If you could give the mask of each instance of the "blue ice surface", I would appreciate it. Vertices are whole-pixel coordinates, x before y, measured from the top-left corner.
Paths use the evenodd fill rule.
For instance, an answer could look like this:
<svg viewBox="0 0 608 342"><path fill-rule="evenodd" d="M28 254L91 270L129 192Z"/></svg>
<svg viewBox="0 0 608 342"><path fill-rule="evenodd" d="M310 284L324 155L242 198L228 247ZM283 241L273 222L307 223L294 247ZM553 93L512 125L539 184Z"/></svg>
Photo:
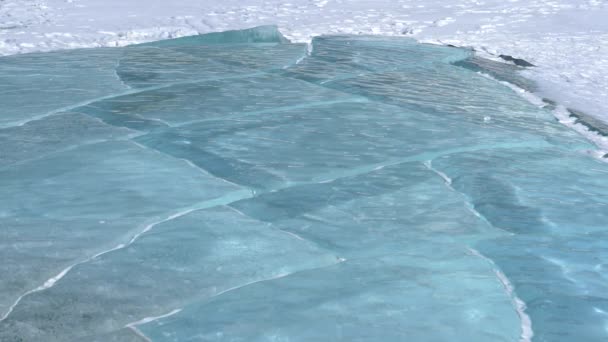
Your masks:
<svg viewBox="0 0 608 342"><path fill-rule="evenodd" d="M419 44L409 39L341 36L316 37L311 46L289 43L273 26L190 37L122 48L102 48L0 57L0 319L0 341L516 341L604 341L608 339L608 224L608 165L584 153L594 146L556 121L549 110L533 106L506 87L464 66L483 64L467 50ZM503 70L504 77L521 80Z"/></svg>

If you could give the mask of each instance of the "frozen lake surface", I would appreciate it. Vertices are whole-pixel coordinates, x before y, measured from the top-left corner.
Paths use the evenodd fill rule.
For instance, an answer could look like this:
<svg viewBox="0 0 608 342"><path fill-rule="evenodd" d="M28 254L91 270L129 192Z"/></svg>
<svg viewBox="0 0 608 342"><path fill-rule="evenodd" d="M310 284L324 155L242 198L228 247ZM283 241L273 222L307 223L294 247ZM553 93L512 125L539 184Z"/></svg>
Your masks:
<svg viewBox="0 0 608 342"><path fill-rule="evenodd" d="M606 278L608 227L608 165L592 156L595 146L557 121L550 110L530 104L510 88L475 71L481 68L499 78L526 83L514 74L479 63L468 50L420 44L408 39L357 36L316 37L311 45L289 43L274 27L196 36L122 48L102 48L0 57L0 194L0 341L451 341L605 341L608 337L608 282Z"/></svg>

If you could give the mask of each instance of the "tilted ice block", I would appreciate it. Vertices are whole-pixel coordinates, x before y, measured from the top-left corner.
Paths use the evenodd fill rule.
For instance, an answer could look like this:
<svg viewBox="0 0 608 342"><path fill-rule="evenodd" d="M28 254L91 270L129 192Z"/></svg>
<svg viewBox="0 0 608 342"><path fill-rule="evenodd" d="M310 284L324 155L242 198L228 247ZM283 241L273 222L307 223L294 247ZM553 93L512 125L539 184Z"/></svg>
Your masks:
<svg viewBox="0 0 608 342"><path fill-rule="evenodd" d="M355 96L329 90L302 81L271 75L241 75L240 77L178 85L139 92L96 102L78 109L82 113L97 117L110 124L145 131L192 122L222 119L237 119L247 116L255 116L264 111L276 111L286 107L304 107L349 100Z"/></svg>
<svg viewBox="0 0 608 342"><path fill-rule="evenodd" d="M604 268L608 261L608 251L602 242L608 237L605 226L608 221L608 206L605 164L580 154L556 149L537 151L513 149L499 154L492 154L485 151L474 154L456 154L439 158L433 163L434 167L453 179L452 186L467 196L477 211L490 223L496 227L514 233L514 235L479 242L476 248L497 263L513 283L518 294L527 304L537 339L550 341L567 341L580 338L591 341L606 339L608 335L603 328L607 321L608 301L605 294L608 290Z"/></svg>
<svg viewBox="0 0 608 342"><path fill-rule="evenodd" d="M549 136L558 134L570 140L583 140L581 138L558 123L550 111L540 109L528 103L505 86L467 70L448 65L440 65L428 70L424 68L395 72L372 73L325 84L333 89L366 97L382 102L389 103L428 115L449 116L456 120L474 122L500 129L519 131L531 131L535 134L545 134Z"/></svg>
<svg viewBox="0 0 608 342"><path fill-rule="evenodd" d="M8 319L0 323L0 339L7 340L21 336L33 340L43 338L47 341L67 341L119 330L131 323L162 315L180 309L192 301L215 297L226 291L260 281L280 277L300 271L333 265L341 261L338 257L297 236L277 229L266 223L249 218L228 207L216 207L209 209L196 211L157 225L128 247L109 253L87 263L77 266L62 281L52 288L24 299ZM37 327L33 331L26 327Z"/></svg>
<svg viewBox="0 0 608 342"><path fill-rule="evenodd" d="M256 44L214 45L191 45L175 47L170 47L169 49L203 58L208 58L215 62L263 71L282 70L295 64L305 58L307 53L307 44L302 44L254 43Z"/></svg>
<svg viewBox="0 0 608 342"><path fill-rule="evenodd" d="M485 150L474 154L456 154L439 158L432 164L454 179L454 187L468 195L475 202L482 205L503 201L535 208L542 210L543 226L563 234L593 233L604 229L603 221L608 220L608 213L602 208L608 204L608 199L603 195L608 189L604 181L606 171L603 163L576 152L552 148L536 151L521 149L506 150L496 154ZM534 225L530 225L530 230L522 230L518 233L535 234ZM467 169L476 169L475 174L467 174ZM507 229L518 225L514 224L503 227Z"/></svg>
<svg viewBox="0 0 608 342"><path fill-rule="evenodd" d="M117 74L125 83L137 88L150 87L175 82L182 82L214 78L233 77L258 71L284 68L294 64L306 54L306 44L289 44L276 28L271 26L265 26L248 30L214 33L138 45L124 48L117 69Z"/></svg>
<svg viewBox="0 0 608 342"><path fill-rule="evenodd" d="M374 74L333 83L329 86L334 89L370 98L377 101L389 103L424 115L449 117L453 120L472 123L478 126L475 130L494 131L498 134L513 132L517 134L530 134L543 139L553 144L558 144L573 149L593 149L588 140L557 122L550 111L538 108L524 101L508 88L472 73L461 75L453 75L454 79L442 85L440 80L432 80L438 84L430 87L413 74L407 74ZM457 79L466 80L472 78L469 85L463 81L460 87L452 87ZM473 83L483 84L485 92L476 88ZM404 87L408 87L408 91L403 91ZM487 103L492 103L492 107L488 107ZM455 103L461 103L458 107Z"/></svg>
<svg viewBox="0 0 608 342"><path fill-rule="evenodd" d="M524 70L525 68L502 62L498 62L474 56L471 57L464 60L455 62L454 64L474 71L488 74L500 80L506 81L530 92L534 92L538 90L535 82L521 76L518 72Z"/></svg>
<svg viewBox="0 0 608 342"><path fill-rule="evenodd" d="M369 257L405 251L422 251L428 249L439 249L433 242L441 244L447 242L459 244L461 248L480 239L492 238L505 233L485 224L468 208L461 195L451 190L442 178L421 162L406 162L371 170L358 174L348 174L331 181L290 187L229 204L240 211L261 221L272 223L276 227L291 232L331 250L336 250L347 259Z"/></svg>
<svg viewBox="0 0 608 342"><path fill-rule="evenodd" d="M79 103L125 91L128 87L123 84L116 74L116 66L121 54L120 50L114 49L86 49L78 50L44 53L37 53L14 56L0 57L0 102L2 106L2 115L0 119L0 127L12 126L25 123L35 118L42 117L74 107Z"/></svg>
<svg viewBox="0 0 608 342"><path fill-rule="evenodd" d="M488 111L490 108L502 113L506 108L517 113L525 110L538 112L538 110L525 102L514 93L505 92L506 87L469 71L449 65L440 65L431 67L414 67L410 70L367 73L343 80L327 83L326 86L346 92L364 95L381 101L404 106L430 114L453 115L477 114L483 110L487 116L493 117ZM548 113L544 118L550 118Z"/></svg>
<svg viewBox="0 0 608 342"><path fill-rule="evenodd" d="M16 163L41 157L48 154L77 147L81 145L116 139L125 139L137 133L131 130L109 126L94 118L80 114L70 113L63 113L32 121L22 126L12 127L0 129L0 168Z"/></svg>
<svg viewBox="0 0 608 342"><path fill-rule="evenodd" d="M198 203L234 194L236 199L248 196L249 192L225 181L211 176L200 169L188 163L139 146L131 142L109 142L85 146L48 156L0 170L0 223L2 227L0 243L0 259L9 261L0 264L0 271L8 276L0 278L0 311L3 316L18 297L28 291L36 288L69 267L98 253L128 242L135 235L152 223Z"/></svg>
<svg viewBox="0 0 608 342"><path fill-rule="evenodd" d="M360 38L325 37L314 40L312 56L288 70L283 75L304 79L327 87L385 103L390 103L421 114L446 117L478 124L485 130L494 129L540 134L550 141L560 140L561 144L568 144L575 148L589 148L588 143L581 137L557 123L552 113L528 103L513 91L494 81L469 70L452 65L448 62L458 61L469 56L461 50L445 47L423 46L412 43L399 43L388 40L366 41ZM323 74L317 80L308 78L316 72ZM384 60L396 57L396 61ZM306 76L301 78L300 71Z"/></svg>
<svg viewBox="0 0 608 342"><path fill-rule="evenodd" d="M313 39L311 57L332 61L342 64L348 64L373 71L404 70L437 64L446 64L462 60L471 56L472 52L468 50L444 46L421 44L412 39L388 37L352 36L321 36Z"/></svg>
<svg viewBox="0 0 608 342"><path fill-rule="evenodd" d="M443 341L459 333L468 341L515 341L521 332L520 321L512 302L512 298L488 262L468 250L468 244L481 239L495 238L504 234L481 221L467 208L460 194L450 189L438 175L422 163L404 163L355 176L341 178L331 182L294 187L229 204L247 215L269 224L269 228L284 230L346 258L342 264L298 272L276 279L271 279L231 290L209 299L198 299L172 315L139 325L138 329L153 340L178 341L190 339L213 340L264 340L273 339L338 341L367 340L400 341L406 339L430 341ZM432 313L433 320L419 319Z"/></svg>
<svg viewBox="0 0 608 342"><path fill-rule="evenodd" d="M373 72L382 72L406 70L423 66L430 66L462 60L470 56L470 52L466 50L453 48L418 44L413 40L407 39L358 37L348 36L330 36L313 38L311 56L285 71L286 75L321 84Z"/></svg>
<svg viewBox="0 0 608 342"><path fill-rule="evenodd" d="M254 70L218 62L204 56L198 56L173 50L154 47L139 47L124 47L116 68L116 74L123 83L135 88L152 88L184 83L188 83L205 80L240 76L240 75L254 72Z"/></svg>
<svg viewBox="0 0 608 342"><path fill-rule="evenodd" d="M494 149L498 151L515 146L525 146L533 149L549 146L548 138L496 128L494 124L480 121L472 123L447 117L425 115L421 113L379 103L362 102L355 98L347 102L303 105L299 108L288 108L260 113L243 114L224 120L207 121L165 130L137 138L138 142L177 157L187 159L217 176L239 184L255 188L272 189L293 183L326 181L351 172L362 172L386 165L407 161L426 161L440 155L469 150Z"/></svg>

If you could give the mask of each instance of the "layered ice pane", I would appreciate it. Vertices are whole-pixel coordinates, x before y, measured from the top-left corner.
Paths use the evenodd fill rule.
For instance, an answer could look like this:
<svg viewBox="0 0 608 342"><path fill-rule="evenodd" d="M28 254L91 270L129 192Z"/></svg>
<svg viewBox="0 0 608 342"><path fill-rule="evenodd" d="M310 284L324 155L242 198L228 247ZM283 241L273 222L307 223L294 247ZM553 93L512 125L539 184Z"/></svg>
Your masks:
<svg viewBox="0 0 608 342"><path fill-rule="evenodd" d="M77 50L0 58L0 95L5 115L0 120L0 258L0 341L17 341L421 341L602 341L606 339L606 229L608 196L606 164L592 156L593 145L557 122L550 111L527 102L510 88L485 76L484 72L519 82L521 78L462 49L419 44L409 39L357 36L316 37L310 46L290 43L273 26L183 38L122 48Z"/></svg>

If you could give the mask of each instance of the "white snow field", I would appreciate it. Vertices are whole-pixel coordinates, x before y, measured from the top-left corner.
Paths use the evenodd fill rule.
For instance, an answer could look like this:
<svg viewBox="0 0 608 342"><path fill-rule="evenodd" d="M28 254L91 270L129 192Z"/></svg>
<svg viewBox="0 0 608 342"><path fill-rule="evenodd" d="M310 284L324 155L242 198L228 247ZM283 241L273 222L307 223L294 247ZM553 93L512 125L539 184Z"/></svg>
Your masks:
<svg viewBox="0 0 608 342"><path fill-rule="evenodd" d="M332 33L398 35L410 36L422 41L473 47L484 57L495 57L502 54L524 59L538 66L526 72L526 76L538 82L540 95L550 98L565 106L608 121L608 9L607 0L350 0L224 0L220 1L198 0L0 0L0 55L71 48L110 46L118 46L217 31L247 28L264 24L276 24L285 36L296 42L309 41L312 36ZM596 143L606 146L602 138L598 137Z"/></svg>

